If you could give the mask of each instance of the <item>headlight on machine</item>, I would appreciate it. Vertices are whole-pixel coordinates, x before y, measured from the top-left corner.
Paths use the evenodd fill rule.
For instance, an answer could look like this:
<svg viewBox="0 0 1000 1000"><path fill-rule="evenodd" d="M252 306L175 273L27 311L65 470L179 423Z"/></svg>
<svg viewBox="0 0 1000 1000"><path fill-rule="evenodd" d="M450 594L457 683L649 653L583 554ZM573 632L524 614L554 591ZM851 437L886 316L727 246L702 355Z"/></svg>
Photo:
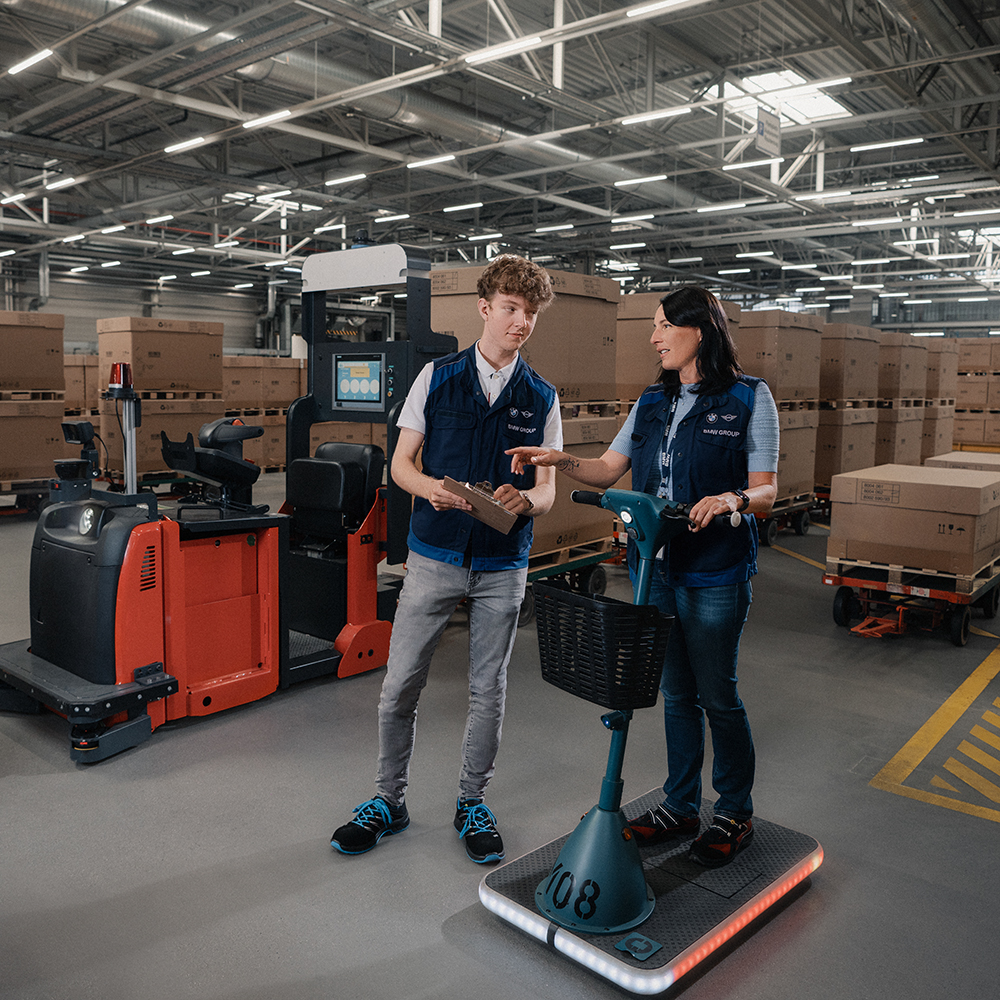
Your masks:
<svg viewBox="0 0 1000 1000"><path fill-rule="evenodd" d="M81 535L87 535L93 533L98 523L98 509L89 505L83 508L80 515L78 525L78 529Z"/></svg>

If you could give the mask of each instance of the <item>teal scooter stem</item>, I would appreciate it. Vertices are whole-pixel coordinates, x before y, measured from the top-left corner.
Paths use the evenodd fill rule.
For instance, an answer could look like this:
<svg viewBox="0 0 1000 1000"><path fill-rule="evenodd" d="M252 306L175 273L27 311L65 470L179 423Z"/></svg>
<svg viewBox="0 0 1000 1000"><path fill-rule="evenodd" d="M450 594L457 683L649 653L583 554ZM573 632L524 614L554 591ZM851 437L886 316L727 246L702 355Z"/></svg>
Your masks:
<svg viewBox="0 0 1000 1000"><path fill-rule="evenodd" d="M645 879L640 854L620 805L624 784L621 778L632 708L615 710L602 716L602 722L611 732L611 746L598 804L585 815L564 845L553 868L535 891L536 906L555 924L569 929L603 934L623 932L645 921L655 908L655 898ZM601 506L616 513L638 550L639 561L633 584L634 604L648 604L655 556L672 537L690 529L691 522L683 505L642 493L610 489L603 494L575 491L572 496L573 501ZM728 520L735 526L741 522L739 513Z"/></svg>

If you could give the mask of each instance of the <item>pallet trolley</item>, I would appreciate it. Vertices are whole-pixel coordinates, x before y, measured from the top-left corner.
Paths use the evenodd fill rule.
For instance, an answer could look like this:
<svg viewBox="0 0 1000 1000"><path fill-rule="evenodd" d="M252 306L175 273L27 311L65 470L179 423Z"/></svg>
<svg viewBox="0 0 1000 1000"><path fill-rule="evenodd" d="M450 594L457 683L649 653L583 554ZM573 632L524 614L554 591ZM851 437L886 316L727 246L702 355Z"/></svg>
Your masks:
<svg viewBox="0 0 1000 1000"><path fill-rule="evenodd" d="M944 627L955 646L964 646L969 638L973 606L980 609L986 619L994 619L1000 606L1000 565L993 563L975 576L941 574L926 570L870 563L832 561L822 583L837 587L833 603L833 617L836 624L866 637L900 635L914 628L930 631ZM851 623L861 618L860 622L851 628Z"/></svg>

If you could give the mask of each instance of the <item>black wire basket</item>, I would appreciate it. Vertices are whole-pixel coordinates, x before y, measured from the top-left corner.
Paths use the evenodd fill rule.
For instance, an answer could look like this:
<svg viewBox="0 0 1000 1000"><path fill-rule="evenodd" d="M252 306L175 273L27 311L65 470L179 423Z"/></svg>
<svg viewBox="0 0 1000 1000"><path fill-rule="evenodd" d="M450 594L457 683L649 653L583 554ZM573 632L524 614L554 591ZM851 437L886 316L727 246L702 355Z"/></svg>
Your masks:
<svg viewBox="0 0 1000 1000"><path fill-rule="evenodd" d="M668 637L673 618L650 605L635 605L600 596L586 596L550 585L535 583L533 587L541 668L544 680L574 695L609 709L633 709L651 707L656 703Z"/></svg>

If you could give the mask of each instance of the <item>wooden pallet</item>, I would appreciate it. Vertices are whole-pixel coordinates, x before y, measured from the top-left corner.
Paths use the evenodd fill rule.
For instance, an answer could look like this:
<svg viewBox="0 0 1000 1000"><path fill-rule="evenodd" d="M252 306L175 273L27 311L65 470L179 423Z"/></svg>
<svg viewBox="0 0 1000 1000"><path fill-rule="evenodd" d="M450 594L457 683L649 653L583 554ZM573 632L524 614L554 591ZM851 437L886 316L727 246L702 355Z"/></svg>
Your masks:
<svg viewBox="0 0 1000 1000"><path fill-rule="evenodd" d="M806 492L783 498L776 499L772 508L771 516L777 516L793 508L809 506L815 499L815 492Z"/></svg>
<svg viewBox="0 0 1000 1000"><path fill-rule="evenodd" d="M793 412L805 410L814 410L820 408L821 402L819 399L796 399L790 400L780 399L776 399L775 403L779 412Z"/></svg>
<svg viewBox="0 0 1000 1000"><path fill-rule="evenodd" d="M209 400L223 402L225 397L222 392L169 390L155 391L142 390L135 393L138 397L145 400Z"/></svg>
<svg viewBox="0 0 1000 1000"><path fill-rule="evenodd" d="M992 582L1000 573L1000 557L985 565L974 574L957 574L924 567L912 567L853 559L849 560L827 557L825 576L847 578L860 585L895 593L930 597L944 594L969 597Z"/></svg>
<svg viewBox="0 0 1000 1000"><path fill-rule="evenodd" d="M875 397L871 398L820 400L820 410L826 410L851 409L864 409L875 408L878 401Z"/></svg>
<svg viewBox="0 0 1000 1000"><path fill-rule="evenodd" d="M923 398L879 398L877 401L878 408L887 409L897 409L920 408L924 407L927 401Z"/></svg>
<svg viewBox="0 0 1000 1000"><path fill-rule="evenodd" d="M616 543L614 537L611 536L576 545L552 549L542 552L529 554L529 574L538 570L554 568L563 565L569 566L573 561L595 555L606 554L610 557L614 554Z"/></svg>
<svg viewBox="0 0 1000 1000"><path fill-rule="evenodd" d="M65 390L0 390L0 401L14 401L18 402L39 401L65 401Z"/></svg>

